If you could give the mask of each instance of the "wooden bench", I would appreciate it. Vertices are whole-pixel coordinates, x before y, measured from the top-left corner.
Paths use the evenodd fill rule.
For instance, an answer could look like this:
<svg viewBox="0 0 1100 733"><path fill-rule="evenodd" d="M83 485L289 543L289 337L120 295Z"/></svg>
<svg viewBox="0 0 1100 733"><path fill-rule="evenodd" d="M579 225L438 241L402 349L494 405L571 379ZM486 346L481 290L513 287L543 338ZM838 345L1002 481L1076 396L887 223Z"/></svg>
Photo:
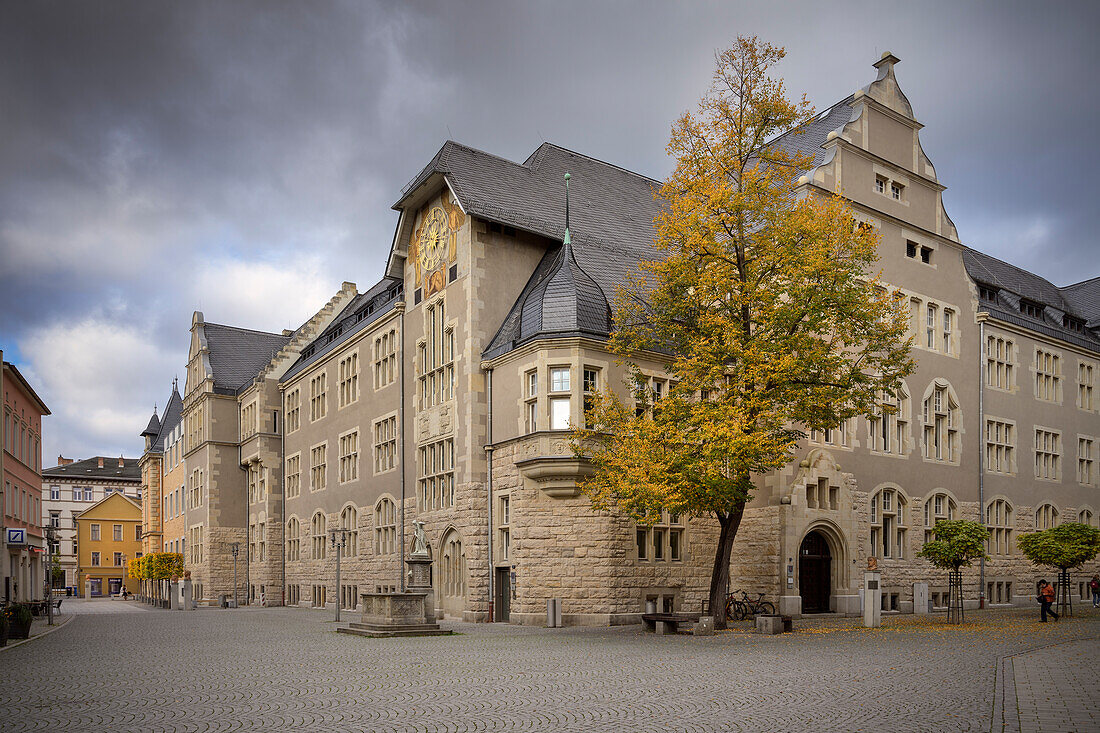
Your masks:
<svg viewBox="0 0 1100 733"><path fill-rule="evenodd" d="M700 614L688 613L643 613L642 619L647 631L654 632L657 630L657 623L662 622L667 625L665 627L673 633L677 632L680 625L697 623L700 618Z"/></svg>

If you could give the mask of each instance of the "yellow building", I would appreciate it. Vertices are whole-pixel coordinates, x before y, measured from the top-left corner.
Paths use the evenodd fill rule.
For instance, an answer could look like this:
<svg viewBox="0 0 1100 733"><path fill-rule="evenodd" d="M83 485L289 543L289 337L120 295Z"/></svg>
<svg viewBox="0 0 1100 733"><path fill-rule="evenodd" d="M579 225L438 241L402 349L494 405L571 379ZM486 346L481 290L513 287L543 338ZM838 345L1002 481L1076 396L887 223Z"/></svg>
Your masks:
<svg viewBox="0 0 1100 733"><path fill-rule="evenodd" d="M118 594L124 586L132 592L138 589L139 580L127 578L127 568L129 560L142 555L142 507L135 501L119 492L111 492L104 498L76 516L78 551L78 593L83 597L95 597Z"/></svg>

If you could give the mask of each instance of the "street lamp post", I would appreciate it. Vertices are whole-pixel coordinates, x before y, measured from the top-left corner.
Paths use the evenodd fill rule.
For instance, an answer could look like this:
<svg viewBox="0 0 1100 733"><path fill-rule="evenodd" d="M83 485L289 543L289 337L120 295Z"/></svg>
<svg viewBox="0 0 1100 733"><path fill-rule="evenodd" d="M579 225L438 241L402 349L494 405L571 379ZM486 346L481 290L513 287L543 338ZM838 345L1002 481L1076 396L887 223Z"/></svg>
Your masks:
<svg viewBox="0 0 1100 733"><path fill-rule="evenodd" d="M337 600L335 604L335 621L340 622L341 594L341 561L342 551L346 545L349 530L344 528L329 530L331 545L336 550L336 596Z"/></svg>
<svg viewBox="0 0 1100 733"><path fill-rule="evenodd" d="M45 526L46 563L44 563L46 569L45 576L45 596L47 604L48 625L53 626L53 608L52 595L54 568L53 563L53 544L55 540L55 535L54 528L50 525Z"/></svg>
<svg viewBox="0 0 1100 733"><path fill-rule="evenodd" d="M231 551L234 561L234 607L239 608L237 584L237 560L239 555L240 543L234 541L231 545Z"/></svg>

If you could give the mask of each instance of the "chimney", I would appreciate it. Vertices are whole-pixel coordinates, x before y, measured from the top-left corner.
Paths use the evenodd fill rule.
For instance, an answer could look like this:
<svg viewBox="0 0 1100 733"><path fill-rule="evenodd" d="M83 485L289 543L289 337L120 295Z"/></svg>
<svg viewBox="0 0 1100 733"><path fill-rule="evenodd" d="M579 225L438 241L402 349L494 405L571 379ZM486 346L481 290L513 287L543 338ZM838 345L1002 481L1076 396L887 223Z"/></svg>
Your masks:
<svg viewBox="0 0 1100 733"><path fill-rule="evenodd" d="M124 468L124 459L121 455L118 460L118 467L120 468Z"/></svg>
<svg viewBox="0 0 1100 733"><path fill-rule="evenodd" d="M64 455L58 454L57 465L59 466L68 465L74 462L74 459L67 459L62 456Z"/></svg>
<svg viewBox="0 0 1100 733"><path fill-rule="evenodd" d="M102 469L103 467L104 469L104 458L102 457L98 457L98 468Z"/></svg>

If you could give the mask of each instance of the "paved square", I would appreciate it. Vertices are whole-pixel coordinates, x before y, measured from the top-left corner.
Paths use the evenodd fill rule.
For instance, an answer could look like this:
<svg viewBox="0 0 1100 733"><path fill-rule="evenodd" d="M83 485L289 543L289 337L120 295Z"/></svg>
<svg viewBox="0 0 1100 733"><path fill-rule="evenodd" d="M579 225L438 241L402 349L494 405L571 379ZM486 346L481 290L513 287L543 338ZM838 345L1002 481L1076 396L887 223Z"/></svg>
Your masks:
<svg viewBox="0 0 1100 733"><path fill-rule="evenodd" d="M1038 624L1036 612L972 612L962 628L915 616L888 617L882 629L865 630L850 618L798 622L796 633L769 638L748 633L748 626L713 637L644 635L638 627L606 629L530 629L496 625L448 624L459 632L456 636L413 639L369 639L335 634L331 614L293 609L202 610L190 613L146 610L135 604L102 601L68 606L73 618L63 628L19 647L0 651L0 716L5 731L385 730L748 731L987 731L992 730L1095 731L1100 715L1097 679L1100 614L1089 608L1060 623Z"/></svg>

